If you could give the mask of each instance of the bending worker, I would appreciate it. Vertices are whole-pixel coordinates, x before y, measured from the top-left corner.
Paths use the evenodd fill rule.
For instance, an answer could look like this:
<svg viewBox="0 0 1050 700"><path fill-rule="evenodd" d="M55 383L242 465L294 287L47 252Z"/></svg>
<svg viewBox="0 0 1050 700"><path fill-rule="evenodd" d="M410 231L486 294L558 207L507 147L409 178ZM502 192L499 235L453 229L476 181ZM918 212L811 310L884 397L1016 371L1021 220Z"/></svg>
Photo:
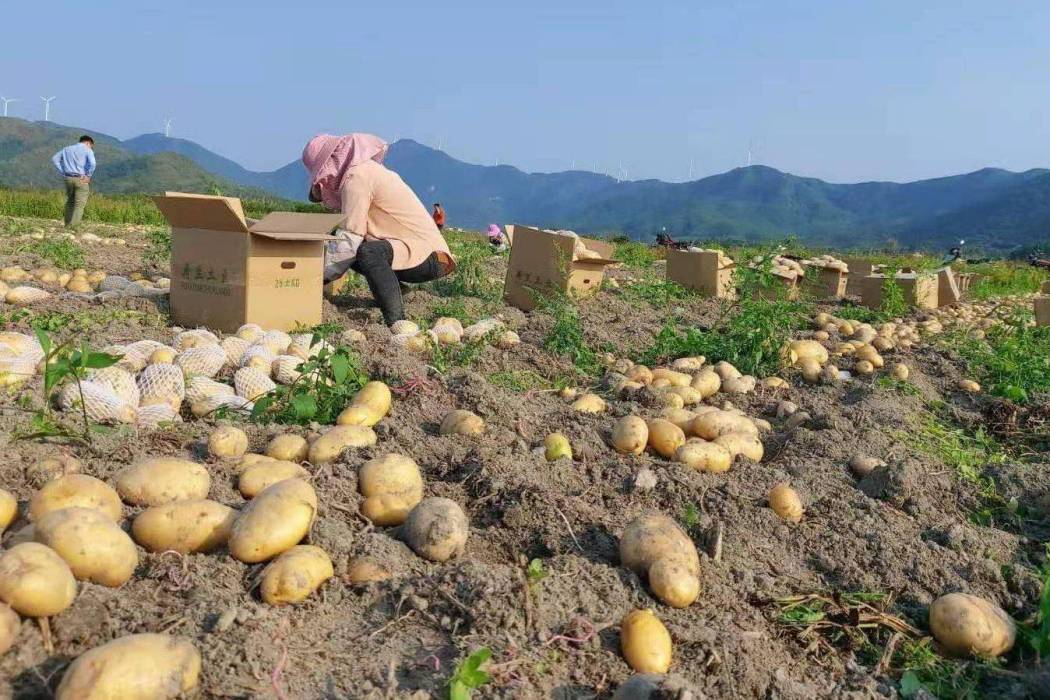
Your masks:
<svg viewBox="0 0 1050 700"><path fill-rule="evenodd" d="M424 283L446 276L454 270L455 262L444 239L424 205L400 177L381 164L389 145L374 135L355 133L345 136L321 135L315 137L305 147L302 158L310 177L310 200L347 215L342 239L330 253L325 272L326 284L351 269L364 276L388 326L405 317L400 283Z"/></svg>

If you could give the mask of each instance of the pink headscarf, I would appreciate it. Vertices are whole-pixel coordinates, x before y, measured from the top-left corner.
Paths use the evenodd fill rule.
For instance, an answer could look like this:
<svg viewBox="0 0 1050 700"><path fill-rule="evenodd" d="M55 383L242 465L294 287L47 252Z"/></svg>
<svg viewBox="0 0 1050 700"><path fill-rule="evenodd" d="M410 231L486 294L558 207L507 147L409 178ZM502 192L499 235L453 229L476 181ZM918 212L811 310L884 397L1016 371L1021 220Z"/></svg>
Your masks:
<svg viewBox="0 0 1050 700"><path fill-rule="evenodd" d="M342 137L326 134L319 135L310 140L303 151L302 160L309 174L311 188L318 186L324 206L337 211L342 207L340 191L351 168L369 160L381 163L386 154L388 147L388 143L373 134L353 133Z"/></svg>
<svg viewBox="0 0 1050 700"><path fill-rule="evenodd" d="M488 230L488 237L493 238L500 239L502 236L502 232L500 228L497 224L490 224Z"/></svg>

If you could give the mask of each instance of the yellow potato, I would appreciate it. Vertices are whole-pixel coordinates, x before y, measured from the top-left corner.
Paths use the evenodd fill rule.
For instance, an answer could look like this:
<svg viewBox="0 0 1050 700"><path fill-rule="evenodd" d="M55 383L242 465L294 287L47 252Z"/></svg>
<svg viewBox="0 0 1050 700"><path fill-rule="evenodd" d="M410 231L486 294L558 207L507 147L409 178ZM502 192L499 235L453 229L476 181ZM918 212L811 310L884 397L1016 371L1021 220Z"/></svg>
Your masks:
<svg viewBox="0 0 1050 700"><path fill-rule="evenodd" d="M266 448L265 455L280 461L301 462L307 460L309 449L307 441L303 437L292 434L280 434L271 439Z"/></svg>
<svg viewBox="0 0 1050 700"><path fill-rule="evenodd" d="M729 378L723 382L722 387L723 391L727 393L746 394L754 391L757 384L757 380L754 376L748 375Z"/></svg>
<svg viewBox="0 0 1050 700"><path fill-rule="evenodd" d="M412 509L422 500L424 486L423 479L418 466L411 458L398 454L387 454L381 457L367 461L360 468L358 476L358 489L365 499L361 507L361 513L375 524L382 527L396 526L403 523Z"/></svg>
<svg viewBox="0 0 1050 700"><path fill-rule="evenodd" d="M700 587L699 575L689 569L688 563L682 559L674 556L670 556L655 561L650 567L648 574L649 585L656 597L666 604L676 608L685 608L692 604L699 597Z"/></svg>
<svg viewBox="0 0 1050 700"><path fill-rule="evenodd" d="M627 416L617 421L612 432L612 443L615 450L622 454L629 454L640 455L645 449L649 441L649 428L645 420L636 416Z"/></svg>
<svg viewBox="0 0 1050 700"><path fill-rule="evenodd" d="M739 455L755 462L760 462L764 454L764 447L762 441L755 433L729 433L715 438L714 443L725 448L734 458Z"/></svg>
<svg viewBox="0 0 1050 700"><path fill-rule="evenodd" d="M17 515L18 510L17 505L17 501L13 494L6 490L0 489L0 535L2 535L9 525L13 522Z"/></svg>
<svg viewBox="0 0 1050 700"><path fill-rule="evenodd" d="M350 425L373 426L379 422L382 417L373 410L370 406L364 405L349 405L337 416L336 425Z"/></svg>
<svg viewBox="0 0 1050 700"><path fill-rule="evenodd" d="M789 385L785 380L780 377L772 376L774 377L768 377L762 380L763 385L768 388L775 389L785 388Z"/></svg>
<svg viewBox="0 0 1050 700"><path fill-rule="evenodd" d="M366 407L372 412L376 423L389 413L392 403L392 397L390 389L385 383L378 381L370 381L354 397L351 402L351 406Z"/></svg>
<svg viewBox="0 0 1050 700"><path fill-rule="evenodd" d="M692 376L684 372L680 372L669 368L658 368L652 372L653 381L660 379L666 380L671 386L678 387L689 387L692 381Z"/></svg>
<svg viewBox="0 0 1050 700"><path fill-rule="evenodd" d="M100 480L90 476L74 473L50 481L34 494L29 504L29 519L35 521L52 511L72 507L94 508L101 511L116 522L122 519L122 506L120 498L115 490Z"/></svg>
<svg viewBox="0 0 1050 700"><path fill-rule="evenodd" d="M675 460L697 471L713 473L720 473L730 470L734 455L724 446L714 443L692 439L677 449Z"/></svg>
<svg viewBox="0 0 1050 700"><path fill-rule="evenodd" d="M456 502L446 498L430 497L420 502L410 513L402 529L402 535L407 543L419 556L432 561L443 562L463 553L469 533L469 524L466 516L462 509Z"/></svg>
<svg viewBox="0 0 1050 700"><path fill-rule="evenodd" d="M267 455L252 453L247 453L237 462L235 472L239 474L248 468L257 464L270 463L277 461L274 457Z"/></svg>
<svg viewBox="0 0 1050 700"><path fill-rule="evenodd" d="M167 347L156 348L150 355L148 362L150 364L173 364L175 358L178 353L173 348Z"/></svg>
<svg viewBox="0 0 1050 700"><path fill-rule="evenodd" d="M644 384L650 384L653 380L653 372L647 367L643 365L634 365L628 369L625 375L628 380Z"/></svg>
<svg viewBox="0 0 1050 700"><path fill-rule="evenodd" d="M625 616L621 622L621 650L625 659L632 669L640 673L667 673L672 659L672 643L670 635L666 628L651 610L635 610Z"/></svg>
<svg viewBox="0 0 1050 700"><path fill-rule="evenodd" d="M798 364L807 359L812 359L821 365L826 363L829 358L829 354L826 348L820 343L814 340L796 340L789 343L789 350L797 358L794 363Z"/></svg>
<svg viewBox="0 0 1050 700"><path fill-rule="evenodd" d="M187 695L198 686L201 663L200 654L188 638L162 634L144 633L125 636L90 650L80 656L68 667L56 692L56 700L172 700Z"/></svg>
<svg viewBox="0 0 1050 700"><path fill-rule="evenodd" d="M371 427L360 425L336 425L311 443L308 454L309 461L315 465L329 463L339 458L344 451L350 448L369 447L375 445L377 438Z"/></svg>
<svg viewBox="0 0 1050 700"><path fill-rule="evenodd" d="M867 376L873 374L875 369L872 363L866 360L858 360L854 366L854 370L858 375Z"/></svg>
<svg viewBox="0 0 1050 700"><path fill-rule="evenodd" d="M713 367L713 369L723 382L729 379L736 378L742 376L740 371L732 364L726 361L718 361Z"/></svg>
<svg viewBox="0 0 1050 700"><path fill-rule="evenodd" d="M703 398L707 398L717 393L721 389L722 379L712 368L705 368L692 377L690 386L699 391Z"/></svg>
<svg viewBox="0 0 1050 700"><path fill-rule="evenodd" d="M782 483L775 486L769 493L768 499L770 507L780 518L796 523L800 522L804 512L800 497L787 483Z"/></svg>
<svg viewBox="0 0 1050 700"><path fill-rule="evenodd" d="M705 397L701 391L691 386L673 386L665 390L665 393L677 396L681 398L684 405L692 405L700 403Z"/></svg>
<svg viewBox="0 0 1050 700"><path fill-rule="evenodd" d="M228 543L228 549L233 557L245 563L254 563L268 560L298 544L309 531L317 511L317 499L313 488L305 481L295 478L279 482L266 489L247 505L233 524Z"/></svg>
<svg viewBox="0 0 1050 700"><path fill-rule="evenodd" d="M682 396L676 393L671 393L671 388L659 391L656 395L656 401L659 405L667 408L680 409L684 409L686 404Z"/></svg>
<svg viewBox="0 0 1050 700"><path fill-rule="evenodd" d="M698 574L700 569L699 558L695 546L689 537L674 520L662 514L653 513L637 517L629 523L620 539L619 551L622 564L641 576L647 576L651 565L658 560L670 558L684 562L690 572Z"/></svg>
<svg viewBox="0 0 1050 700"><path fill-rule="evenodd" d="M575 411L586 413L600 413L605 411L606 407L605 401L597 395L592 393L585 393L574 401L571 406Z"/></svg>
<svg viewBox="0 0 1050 700"><path fill-rule="evenodd" d="M372 557L363 556L361 557L356 557L349 561L347 569L346 578L352 585L358 585L390 579L391 574L387 568L380 562Z"/></svg>
<svg viewBox="0 0 1050 700"><path fill-rule="evenodd" d="M237 459L243 457L248 448L248 437L244 431L233 426L221 426L209 435L207 443L209 452L212 456L223 459Z"/></svg>
<svg viewBox="0 0 1050 700"><path fill-rule="evenodd" d="M671 368L677 371L687 373L700 371L706 361L705 356L694 356L690 357L683 357L676 360L672 363Z"/></svg>
<svg viewBox="0 0 1050 700"><path fill-rule="evenodd" d="M545 457L547 461L555 461L563 457L567 457L571 461L573 457L571 444L566 436L560 433L551 433L544 439Z"/></svg>
<svg viewBox="0 0 1050 700"><path fill-rule="evenodd" d="M891 368L891 373L893 377L901 381L907 381L910 375L910 371L907 365L903 363L895 363Z"/></svg>
<svg viewBox="0 0 1050 700"><path fill-rule="evenodd" d="M974 380L966 379L958 380L957 387L964 392L977 394L981 392L981 385Z"/></svg>
<svg viewBox="0 0 1050 700"><path fill-rule="evenodd" d="M849 466L851 471L856 477L861 478L866 476L878 467L885 465L885 462L877 458L861 454L856 454L850 459Z"/></svg>
<svg viewBox="0 0 1050 700"><path fill-rule="evenodd" d="M76 578L111 587L119 587L129 580L138 564L138 555L133 541L114 521L100 511L88 508L73 507L48 513L34 524L34 537L36 541L51 548L65 561Z"/></svg>
<svg viewBox="0 0 1050 700"><path fill-rule="evenodd" d="M759 429L745 416L722 410L713 410L698 415L691 427L691 433L706 440L714 440L722 435L733 433L746 433L757 434Z"/></svg>
<svg viewBox="0 0 1050 700"><path fill-rule="evenodd" d="M461 409L457 409L446 414L441 423L439 430L441 435L452 435L475 436L481 435L485 430L485 423L483 419L470 411Z"/></svg>
<svg viewBox="0 0 1050 700"><path fill-rule="evenodd" d="M938 597L929 608L929 627L936 640L951 656L962 656L997 657L1007 652L1013 647L1016 637L1016 624L998 605L976 596L962 593L952 593Z"/></svg>
<svg viewBox="0 0 1050 700"><path fill-rule="evenodd" d="M260 585L260 593L263 601L272 605L282 605L300 602L320 587L323 583L334 575L333 565L328 555L321 548L310 545L297 545L277 557L264 569Z"/></svg>
<svg viewBox="0 0 1050 700"><path fill-rule="evenodd" d="M79 459L64 453L59 453L42 459L26 467L26 478L32 484L38 487L51 480L69 474L82 472L82 465Z"/></svg>
<svg viewBox="0 0 1050 700"><path fill-rule="evenodd" d="M14 645L20 630L21 621L18 615L12 608L5 604L0 603L0 658Z"/></svg>
<svg viewBox="0 0 1050 700"><path fill-rule="evenodd" d="M666 459L672 459L675 455L677 449L685 443L685 435L681 428L664 419L655 419L647 422L648 434L648 445L658 454Z"/></svg>
<svg viewBox="0 0 1050 700"><path fill-rule="evenodd" d="M818 361L810 357L806 357L798 362L798 366L805 381L809 383L816 383L820 380L822 367Z"/></svg>
<svg viewBox="0 0 1050 700"><path fill-rule="evenodd" d="M245 498L253 498L270 486L281 481L292 478L309 478L309 472L299 465L293 462L274 460L275 461L258 463L245 469L240 473L238 481L238 489Z"/></svg>
<svg viewBox="0 0 1050 700"><path fill-rule="evenodd" d="M14 546L0 554L0 600L22 615L29 617L50 617L63 611L73 603L77 590L76 581L68 565L55 551L44 545L36 542L26 542Z"/></svg>
<svg viewBox="0 0 1050 700"><path fill-rule="evenodd" d="M132 523L132 534L136 542L151 552L175 551L182 554L210 552L226 544L238 512L229 507L211 500L182 501L151 507L139 514Z"/></svg>
<svg viewBox="0 0 1050 700"><path fill-rule="evenodd" d="M178 501L203 499L207 497L211 482L210 475L204 466L188 460L170 457L158 457L139 462L126 469L118 475L116 484L118 493L128 503L141 506L153 506Z"/></svg>
<svg viewBox="0 0 1050 700"><path fill-rule="evenodd" d="M692 423L696 416L695 412L681 408L668 408L661 412L661 418L665 419L674 424L688 434L691 429Z"/></svg>

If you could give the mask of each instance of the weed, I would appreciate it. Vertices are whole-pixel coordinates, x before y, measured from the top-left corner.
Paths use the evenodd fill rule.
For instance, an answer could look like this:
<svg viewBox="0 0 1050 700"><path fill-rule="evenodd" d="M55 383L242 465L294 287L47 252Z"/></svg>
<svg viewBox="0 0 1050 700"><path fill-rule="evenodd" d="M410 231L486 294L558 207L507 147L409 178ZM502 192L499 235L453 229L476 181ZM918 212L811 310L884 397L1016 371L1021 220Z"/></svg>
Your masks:
<svg viewBox="0 0 1050 700"><path fill-rule="evenodd" d="M548 576L548 574L544 567L541 559L535 558L529 561L526 570L526 577L530 585L534 585Z"/></svg>
<svg viewBox="0 0 1050 700"><path fill-rule="evenodd" d="M431 364L439 373L444 374L453 367L469 367L473 365L491 341L491 335L454 345L445 345L432 341L430 345L431 357Z"/></svg>
<svg viewBox="0 0 1050 700"><path fill-rule="evenodd" d="M503 370L489 375L488 381L495 386L521 393L532 391L546 391L560 389L570 385L570 380L566 378L561 378L552 381L532 370Z"/></svg>
<svg viewBox="0 0 1050 700"><path fill-rule="evenodd" d="M696 505L692 503L686 505L681 517L681 521L686 531L691 532L699 526L700 518L700 512Z"/></svg>
<svg viewBox="0 0 1050 700"><path fill-rule="evenodd" d="M1022 638L1038 659L1050 658L1050 544L1046 544L1048 558L1042 566L1042 590L1039 609L1031 622L1020 625L1019 630Z"/></svg>
<svg viewBox="0 0 1050 700"><path fill-rule="evenodd" d="M452 238L450 242L450 248L456 260L456 269L452 274L433 283L433 288L440 296L449 297L467 296L476 297L491 302L496 302L502 297L502 284L490 279L482 264L493 255L486 244Z"/></svg>
<svg viewBox="0 0 1050 700"><path fill-rule="evenodd" d="M603 370L598 355L585 341L578 309L567 296L562 295L557 297L551 297L545 300L542 306L554 319L554 323L544 342L545 349L568 358L580 374L590 377L596 376Z"/></svg>
<svg viewBox="0 0 1050 700"><path fill-rule="evenodd" d="M171 234L170 229L161 227L151 227L146 232L147 245L142 257L143 263L147 265L163 266L168 264L170 260L171 250Z"/></svg>
<svg viewBox="0 0 1050 700"><path fill-rule="evenodd" d="M455 318L465 325L467 325L475 319L468 313L464 299L461 297L450 297L443 300L431 308L430 314L432 320L443 317Z"/></svg>
<svg viewBox="0 0 1050 700"><path fill-rule="evenodd" d="M68 270L83 267L85 263L83 249L75 242L65 238L50 238L40 241L35 241L19 246L19 252L33 253L56 267Z"/></svg>
<svg viewBox="0 0 1050 700"><path fill-rule="evenodd" d="M450 681L449 688L449 700L470 700L472 692L490 682L491 678L489 674L480 668L489 661L492 655L490 649L483 647L476 650L464 659L457 667Z"/></svg>
<svg viewBox="0 0 1050 700"><path fill-rule="evenodd" d="M1028 316L1022 313L1016 313L1002 324L993 327L987 331L985 339L978 339L958 333L945 336L941 342L943 347L955 349L967 364L967 370L994 394L1021 403L1027 403L1034 394L1050 390L1050 327L1032 327L1027 324Z"/></svg>
<svg viewBox="0 0 1050 700"><path fill-rule="evenodd" d="M642 280L623 285L621 289L621 296L627 301L634 304L647 303L656 307L665 307L672 302L697 296L695 292L672 282L661 279L654 275L648 274Z"/></svg>
<svg viewBox="0 0 1050 700"><path fill-rule="evenodd" d="M886 278L883 283L882 298L879 310L881 321L905 315L909 309L905 300L902 287L896 280L897 270L889 269L885 271Z"/></svg>
<svg viewBox="0 0 1050 700"><path fill-rule="evenodd" d="M1001 296L1027 294L1037 290L1043 280L1047 279L1047 274L1038 268L1002 262L995 262L964 267L965 272L977 273L979 277L972 284L967 294L971 299L982 300Z"/></svg>
<svg viewBox="0 0 1050 700"><path fill-rule="evenodd" d="M986 662L965 662L948 660L936 653L932 647L932 640L927 637L919 640L906 640L899 646L892 663L893 667L903 670L900 681L900 694L906 698L919 697L922 691L942 700L973 700L979 697L977 687L984 673L989 667Z"/></svg>
<svg viewBox="0 0 1050 700"><path fill-rule="evenodd" d="M877 377L874 383L878 387L890 391L894 391L901 394L913 396L921 396L921 392L919 388L913 384L907 381L898 379L892 376L886 375Z"/></svg>
<svg viewBox="0 0 1050 700"><path fill-rule="evenodd" d="M665 256L663 249L656 249L640 242L627 240L617 242L613 258L624 263L627 267L640 268L649 268L658 260Z"/></svg>
<svg viewBox="0 0 1050 700"><path fill-rule="evenodd" d="M355 354L346 347L330 347L326 345L316 355L299 366L300 376L290 385L280 385L271 392L255 401L252 413L252 420L291 424L306 425L314 421L329 425L333 424L341 411L368 380ZM314 330L311 347L322 340L332 331L328 326Z"/></svg>

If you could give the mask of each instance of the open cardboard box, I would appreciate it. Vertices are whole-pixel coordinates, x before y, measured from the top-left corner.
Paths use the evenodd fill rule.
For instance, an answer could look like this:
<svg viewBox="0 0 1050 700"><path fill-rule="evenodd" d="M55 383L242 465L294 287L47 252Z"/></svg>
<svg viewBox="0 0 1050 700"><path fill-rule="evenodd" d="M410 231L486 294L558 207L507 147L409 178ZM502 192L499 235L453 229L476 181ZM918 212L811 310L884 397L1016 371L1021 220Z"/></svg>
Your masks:
<svg viewBox="0 0 1050 700"><path fill-rule="evenodd" d="M614 248L612 244L594 239L581 238L587 248L599 254L601 258L572 260L575 243L573 238L521 225L514 225L514 239L509 259L504 294L507 303L524 311L529 311L536 307L536 297L551 292L567 294L578 299L594 293L604 280L604 268L617 262L611 259Z"/></svg>
<svg viewBox="0 0 1050 700"><path fill-rule="evenodd" d="M833 299L842 298L846 293L848 281L848 273L835 268L812 265L806 265L807 271L802 284L807 293L819 299Z"/></svg>
<svg viewBox="0 0 1050 700"><path fill-rule="evenodd" d="M906 304L919 309L932 309L937 307L938 299L938 277L932 274L903 271L892 277L901 288ZM870 308L879 308L882 304L884 292L884 285L888 277L883 274L873 274L863 279L861 294L862 303Z"/></svg>
<svg viewBox="0 0 1050 700"><path fill-rule="evenodd" d="M959 302L962 295L961 290L953 271L949 265L939 269L937 274L938 284L938 291L937 306L940 307L951 305Z"/></svg>
<svg viewBox="0 0 1050 700"><path fill-rule="evenodd" d="M870 259L858 257L845 257L841 259L847 264L848 268L847 280L845 293L849 295L858 296L862 296L862 292L865 278L880 271L880 266L874 264Z"/></svg>
<svg viewBox="0 0 1050 700"><path fill-rule="evenodd" d="M1050 326L1050 296L1042 295L1034 298L1034 307L1035 321L1037 326Z"/></svg>
<svg viewBox="0 0 1050 700"><path fill-rule="evenodd" d="M188 327L199 326L229 332L246 323L254 323L266 329L291 330L297 326L312 326L321 322L324 253L324 244L345 218L342 214L315 214L274 212L257 221L246 220L239 199L167 191L164 196L154 197L155 204L172 226L171 283L170 301L172 318L177 324Z"/></svg>
<svg viewBox="0 0 1050 700"><path fill-rule="evenodd" d="M666 279L708 297L722 298L732 296L734 292L733 275L736 264L732 261L718 255L717 251L692 251L671 249L667 251L666 266Z"/></svg>

